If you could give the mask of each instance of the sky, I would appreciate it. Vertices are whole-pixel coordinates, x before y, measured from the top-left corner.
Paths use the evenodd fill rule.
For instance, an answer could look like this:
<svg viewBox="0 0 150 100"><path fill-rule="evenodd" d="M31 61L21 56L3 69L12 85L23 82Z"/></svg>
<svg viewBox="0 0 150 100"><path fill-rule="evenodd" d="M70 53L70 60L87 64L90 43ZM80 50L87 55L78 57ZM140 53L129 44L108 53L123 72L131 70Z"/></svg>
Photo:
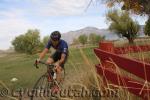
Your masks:
<svg viewBox="0 0 150 100"><path fill-rule="evenodd" d="M108 25L105 16L108 10L110 10L105 6L107 5L103 4L97 0L93 0L93 1L88 8L88 6L90 2L90 0L0 0L0 50L5 50L9 48L10 47L12 47L11 42L15 37L21 34L24 34L29 29L36 29L40 30L41 37L47 36L48 35L52 32L56 30L61 31L59 32L63 33L70 31L73 31L84 28L89 26L94 27L101 29L108 28ZM133 18L137 20L142 26L145 22L146 18L144 17L137 16L133 15Z"/></svg>

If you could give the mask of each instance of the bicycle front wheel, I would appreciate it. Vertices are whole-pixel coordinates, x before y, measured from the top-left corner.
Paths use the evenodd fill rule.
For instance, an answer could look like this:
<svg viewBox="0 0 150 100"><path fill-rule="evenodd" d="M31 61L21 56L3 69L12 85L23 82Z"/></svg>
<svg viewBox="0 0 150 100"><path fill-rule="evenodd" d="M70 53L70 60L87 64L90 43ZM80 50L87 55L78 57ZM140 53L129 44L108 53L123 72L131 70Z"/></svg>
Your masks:
<svg viewBox="0 0 150 100"><path fill-rule="evenodd" d="M49 99L51 96L50 92L51 94L51 90L50 90L53 84L52 82L48 82L48 78L47 80L48 76L46 72L45 74L40 77L35 84L32 90L32 92L31 97L30 95L31 100L40 100L44 99L49 100Z"/></svg>

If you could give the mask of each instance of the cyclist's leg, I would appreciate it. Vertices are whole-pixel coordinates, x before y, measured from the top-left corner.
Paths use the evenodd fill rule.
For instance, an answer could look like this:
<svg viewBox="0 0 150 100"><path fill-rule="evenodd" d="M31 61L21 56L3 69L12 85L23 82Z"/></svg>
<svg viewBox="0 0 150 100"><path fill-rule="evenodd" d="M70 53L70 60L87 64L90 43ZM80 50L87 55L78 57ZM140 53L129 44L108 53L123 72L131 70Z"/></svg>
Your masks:
<svg viewBox="0 0 150 100"><path fill-rule="evenodd" d="M56 79L59 84L61 81L61 73L63 69L64 64L60 64L62 65L56 67ZM52 57L54 60L54 62L56 62L60 60L61 58L61 52L56 51L52 56ZM65 61L66 61L66 60L65 59ZM65 62L64 61L64 63L65 63Z"/></svg>
<svg viewBox="0 0 150 100"><path fill-rule="evenodd" d="M54 61L53 58L49 57L46 62L47 64L51 64L55 62Z"/></svg>
<svg viewBox="0 0 150 100"><path fill-rule="evenodd" d="M58 61L59 59L59 53L57 51L51 55L48 59L47 62L48 64L52 64ZM50 69L48 69L49 74L50 73ZM52 73L52 75L53 75L53 74Z"/></svg>
<svg viewBox="0 0 150 100"><path fill-rule="evenodd" d="M54 62L53 58L49 57L46 62L48 64L53 64ZM48 73L50 70L48 66L47 69Z"/></svg>
<svg viewBox="0 0 150 100"><path fill-rule="evenodd" d="M57 66L56 69L56 75L57 73L56 78L57 82L60 83L62 79L61 73L62 73L63 68L61 66Z"/></svg>
<svg viewBox="0 0 150 100"><path fill-rule="evenodd" d="M68 57L66 57L64 63L57 67L57 74L56 79L57 79L59 83L63 81L64 75L63 70L64 72L64 66L66 62Z"/></svg>

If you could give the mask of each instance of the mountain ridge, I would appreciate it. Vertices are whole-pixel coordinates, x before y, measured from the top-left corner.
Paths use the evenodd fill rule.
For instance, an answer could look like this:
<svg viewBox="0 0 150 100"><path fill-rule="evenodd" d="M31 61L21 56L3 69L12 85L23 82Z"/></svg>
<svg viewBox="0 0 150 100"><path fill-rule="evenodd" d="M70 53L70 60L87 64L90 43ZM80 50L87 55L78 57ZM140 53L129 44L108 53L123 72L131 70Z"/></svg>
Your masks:
<svg viewBox="0 0 150 100"><path fill-rule="evenodd" d="M94 33L98 35L104 36L107 38L105 39L111 40L116 39L119 37L117 35L107 29L100 29L96 27L91 27L89 26L87 27L73 31L70 31L62 34L62 38L68 42L68 44L71 44L72 43L74 38L78 38L79 36L84 34L88 35L92 33Z"/></svg>

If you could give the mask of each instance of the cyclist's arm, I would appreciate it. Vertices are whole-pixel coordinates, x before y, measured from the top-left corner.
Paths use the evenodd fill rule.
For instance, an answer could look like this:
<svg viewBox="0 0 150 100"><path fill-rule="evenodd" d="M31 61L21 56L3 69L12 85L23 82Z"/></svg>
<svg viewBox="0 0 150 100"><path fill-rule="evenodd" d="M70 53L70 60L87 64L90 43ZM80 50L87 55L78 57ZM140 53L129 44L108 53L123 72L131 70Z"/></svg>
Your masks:
<svg viewBox="0 0 150 100"><path fill-rule="evenodd" d="M39 60L43 59L46 54L49 50L50 46L51 48L51 43L52 42L48 41L47 46L46 44L44 51L43 49L42 53L40 53L39 57L38 61Z"/></svg>
<svg viewBox="0 0 150 100"><path fill-rule="evenodd" d="M39 59L39 60L43 59L46 54L47 53L49 49L47 48L45 48L42 52L41 54L40 52Z"/></svg>
<svg viewBox="0 0 150 100"><path fill-rule="evenodd" d="M63 44L63 50L61 55L61 59L59 61L59 65L63 64L65 61L66 57L68 53L68 46L66 42Z"/></svg>
<svg viewBox="0 0 150 100"><path fill-rule="evenodd" d="M67 54L63 53L61 54L61 58L58 63L59 63L59 65L63 64L65 61L66 55Z"/></svg>

